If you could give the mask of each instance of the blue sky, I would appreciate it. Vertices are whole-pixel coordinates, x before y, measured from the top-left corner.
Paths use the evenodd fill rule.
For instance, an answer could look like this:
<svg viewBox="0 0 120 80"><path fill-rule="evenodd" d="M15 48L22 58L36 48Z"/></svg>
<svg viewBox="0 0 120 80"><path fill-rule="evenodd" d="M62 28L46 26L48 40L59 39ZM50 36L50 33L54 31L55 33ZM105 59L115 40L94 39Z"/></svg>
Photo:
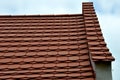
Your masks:
<svg viewBox="0 0 120 80"><path fill-rule="evenodd" d="M119 77L120 71L120 30L119 32L120 28L120 0L110 0L112 1L106 0L97 0L95 1L93 0L95 7L97 15L99 19L100 25L102 29L103 34L106 42L107 42L107 45L110 50L111 53L112 51L113 56L117 59L113 62L112 66L113 80L120 80L120 75Z"/></svg>
<svg viewBox="0 0 120 80"><path fill-rule="evenodd" d="M113 80L120 80L120 75L119 77L120 71L120 54L119 56L120 50L120 17L120 0L2 0L0 3L0 15L25 15L30 14L28 15L39 14L71 14L82 13L82 2L91 1L95 2L94 3L95 8L100 24L100 25L102 29L103 34L107 43L108 48L109 48L113 55L116 59L113 63L112 65L113 69L112 68L113 76Z"/></svg>

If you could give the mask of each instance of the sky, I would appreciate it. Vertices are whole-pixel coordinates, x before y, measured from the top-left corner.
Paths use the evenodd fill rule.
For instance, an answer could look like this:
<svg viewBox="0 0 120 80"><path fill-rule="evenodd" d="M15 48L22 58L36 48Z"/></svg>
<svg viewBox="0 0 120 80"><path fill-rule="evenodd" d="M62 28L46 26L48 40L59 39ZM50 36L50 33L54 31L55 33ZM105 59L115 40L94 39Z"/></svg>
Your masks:
<svg viewBox="0 0 120 80"><path fill-rule="evenodd" d="M0 3L0 15L34 15L51 14L81 14L82 12L82 2L94 2L94 4L95 10L99 20L100 26L102 30L103 34L104 37L108 47L110 50L110 51L115 58L116 59L113 63L112 61L112 66L113 80L120 80L120 75L119 77L120 71L120 54L119 56L120 50L120 0L1 0Z"/></svg>

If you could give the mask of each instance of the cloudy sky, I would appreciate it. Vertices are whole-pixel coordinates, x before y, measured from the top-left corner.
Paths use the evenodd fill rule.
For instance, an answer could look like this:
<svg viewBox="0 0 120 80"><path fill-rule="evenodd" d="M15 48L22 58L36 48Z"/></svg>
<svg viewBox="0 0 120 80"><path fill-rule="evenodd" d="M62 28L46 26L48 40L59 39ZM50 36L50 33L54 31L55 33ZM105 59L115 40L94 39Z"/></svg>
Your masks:
<svg viewBox="0 0 120 80"><path fill-rule="evenodd" d="M113 80L120 80L120 75L119 77L120 71L120 52L120 19L120 0L1 0L0 3L0 15L25 15L30 14L28 15L37 14L71 14L82 13L82 2L94 1L94 6L102 29L103 34L107 43L108 48L109 48L113 55L116 59L113 63L112 65L113 69L112 67L113 76Z"/></svg>

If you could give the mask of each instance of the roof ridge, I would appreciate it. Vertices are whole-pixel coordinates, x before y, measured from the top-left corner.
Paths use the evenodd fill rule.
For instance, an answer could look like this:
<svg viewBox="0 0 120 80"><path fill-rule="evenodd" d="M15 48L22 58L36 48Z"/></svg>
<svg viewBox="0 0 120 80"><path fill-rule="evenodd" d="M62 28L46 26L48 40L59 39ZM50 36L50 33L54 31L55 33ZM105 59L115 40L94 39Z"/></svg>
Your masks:
<svg viewBox="0 0 120 80"><path fill-rule="evenodd" d="M57 17L61 16L59 17L64 16L62 17L67 16L78 16L83 14L44 14L46 15L42 14L44 15L38 14L40 15L0 15L0 17L54 17L57 16Z"/></svg>

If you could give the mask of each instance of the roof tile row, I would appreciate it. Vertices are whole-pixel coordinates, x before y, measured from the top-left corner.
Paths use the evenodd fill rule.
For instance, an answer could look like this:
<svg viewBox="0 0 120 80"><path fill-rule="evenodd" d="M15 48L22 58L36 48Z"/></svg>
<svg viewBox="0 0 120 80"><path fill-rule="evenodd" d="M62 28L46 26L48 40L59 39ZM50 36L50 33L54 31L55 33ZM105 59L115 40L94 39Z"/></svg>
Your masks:
<svg viewBox="0 0 120 80"><path fill-rule="evenodd" d="M106 46L106 42L105 44L104 39L102 35L99 23L95 12L93 6L93 4L85 3L83 3L83 13L84 19L88 19L89 17L89 20L85 20L84 22L85 22L86 31L88 43L89 49L90 52L94 61L100 61L98 60L105 61L110 61L115 59L110 55L112 53L110 53L108 48ZM96 54L96 50L98 53L100 52L101 54Z"/></svg>

